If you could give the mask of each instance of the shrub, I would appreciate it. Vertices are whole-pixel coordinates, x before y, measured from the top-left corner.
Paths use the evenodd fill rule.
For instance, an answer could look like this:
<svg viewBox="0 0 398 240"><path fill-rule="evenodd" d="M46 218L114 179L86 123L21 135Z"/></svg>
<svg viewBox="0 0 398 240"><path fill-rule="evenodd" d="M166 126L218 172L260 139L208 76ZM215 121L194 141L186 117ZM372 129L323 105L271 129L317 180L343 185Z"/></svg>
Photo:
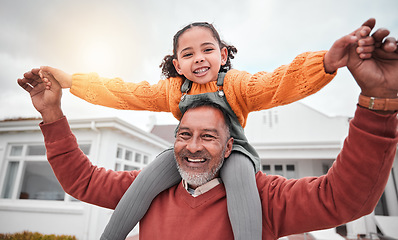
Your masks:
<svg viewBox="0 0 398 240"><path fill-rule="evenodd" d="M44 235L40 233L36 232L34 233L27 231L25 231L21 233L7 234L1 234L0 232L0 240L77 240L75 236L63 235L53 235L55 234L48 235Z"/></svg>

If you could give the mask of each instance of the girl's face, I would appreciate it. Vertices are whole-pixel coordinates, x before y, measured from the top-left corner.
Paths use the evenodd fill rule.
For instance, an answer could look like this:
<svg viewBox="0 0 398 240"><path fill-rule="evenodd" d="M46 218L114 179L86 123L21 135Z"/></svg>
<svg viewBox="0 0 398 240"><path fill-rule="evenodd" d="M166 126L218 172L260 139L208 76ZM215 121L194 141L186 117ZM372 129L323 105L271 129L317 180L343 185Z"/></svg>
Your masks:
<svg viewBox="0 0 398 240"><path fill-rule="evenodd" d="M220 67L226 63L228 55L227 49L225 47L221 49L217 41L214 37L210 29L203 27L194 27L185 31L178 39L178 46L176 50L177 58L172 61L176 70L180 75L184 75L188 79L199 84L205 84L212 81L216 81Z"/></svg>

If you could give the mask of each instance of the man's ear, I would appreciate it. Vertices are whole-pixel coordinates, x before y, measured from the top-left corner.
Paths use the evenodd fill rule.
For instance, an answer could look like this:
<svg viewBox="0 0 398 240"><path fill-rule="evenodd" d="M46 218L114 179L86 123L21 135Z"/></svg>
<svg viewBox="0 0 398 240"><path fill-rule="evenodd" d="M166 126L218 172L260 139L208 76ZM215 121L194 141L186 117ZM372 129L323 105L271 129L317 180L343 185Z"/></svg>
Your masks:
<svg viewBox="0 0 398 240"><path fill-rule="evenodd" d="M173 59L173 64L178 74L182 75L181 69L179 63L177 59Z"/></svg>
<svg viewBox="0 0 398 240"><path fill-rule="evenodd" d="M228 59L228 51L226 47L223 47L221 50L221 64L222 66L226 64Z"/></svg>
<svg viewBox="0 0 398 240"><path fill-rule="evenodd" d="M230 137L226 144L226 150L224 156L224 158L230 157L228 156L230 155L232 151L233 141L234 141L233 137Z"/></svg>

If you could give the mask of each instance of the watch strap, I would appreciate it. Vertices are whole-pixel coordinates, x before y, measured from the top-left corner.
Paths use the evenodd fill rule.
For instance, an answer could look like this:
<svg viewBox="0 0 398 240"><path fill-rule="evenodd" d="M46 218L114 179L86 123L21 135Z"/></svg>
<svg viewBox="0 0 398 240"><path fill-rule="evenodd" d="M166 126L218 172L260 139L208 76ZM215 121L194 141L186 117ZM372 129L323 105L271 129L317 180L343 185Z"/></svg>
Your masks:
<svg viewBox="0 0 398 240"><path fill-rule="evenodd" d="M384 98L368 97L361 94L360 94L358 102L359 105L366 108L373 110L392 111L398 111L398 98Z"/></svg>

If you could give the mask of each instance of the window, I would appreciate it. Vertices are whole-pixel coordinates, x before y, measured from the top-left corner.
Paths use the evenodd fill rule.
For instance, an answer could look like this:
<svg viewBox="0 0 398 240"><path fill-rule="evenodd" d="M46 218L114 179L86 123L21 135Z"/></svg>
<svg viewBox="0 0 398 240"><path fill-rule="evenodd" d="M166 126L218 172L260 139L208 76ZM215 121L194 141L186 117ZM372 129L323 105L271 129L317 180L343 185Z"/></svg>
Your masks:
<svg viewBox="0 0 398 240"><path fill-rule="evenodd" d="M391 171L390 172L390 178L384 191L376 206L375 211L375 215L390 216L395 214L393 214L395 207L396 209L396 204L394 200L396 196L398 196L397 180L396 175L396 170L395 172L396 167L392 167Z"/></svg>
<svg viewBox="0 0 398 240"><path fill-rule="evenodd" d="M129 165L125 165L123 169L124 171L128 171L139 170L139 168L134 166Z"/></svg>
<svg viewBox="0 0 398 240"><path fill-rule="evenodd" d="M283 166L281 165L274 165L274 174L283 176L284 175L283 172Z"/></svg>
<svg viewBox="0 0 398 240"><path fill-rule="evenodd" d="M143 167L149 163L149 156L141 152L125 147L119 146L118 148L117 146L116 157L115 170L118 171L129 171L142 169Z"/></svg>
<svg viewBox="0 0 398 240"><path fill-rule="evenodd" d="M10 156L21 156L22 154L22 150L23 146L12 146L11 149Z"/></svg>
<svg viewBox="0 0 398 240"><path fill-rule="evenodd" d="M149 157L146 155L144 155L144 157L143 164L146 165L149 163Z"/></svg>
<svg viewBox="0 0 398 240"><path fill-rule="evenodd" d="M86 156L90 155L91 144L79 144L79 147L85 155L88 155Z"/></svg>
<svg viewBox="0 0 398 240"><path fill-rule="evenodd" d="M322 166L322 172L323 174L327 174L327 173L329 170L331 166L331 165L327 163L323 163Z"/></svg>
<svg viewBox="0 0 398 240"><path fill-rule="evenodd" d="M19 166L19 162L9 162L7 167L5 179L5 183L3 186L2 194L2 198L11 198L12 196L12 190L14 189L16 180L17 172Z"/></svg>
<svg viewBox="0 0 398 240"><path fill-rule="evenodd" d="M46 152L45 147L43 146L36 146L32 145L34 146L27 146L27 155L30 156L44 156Z"/></svg>
<svg viewBox="0 0 398 240"><path fill-rule="evenodd" d="M143 156L139 153L136 153L135 156L135 162L137 163L141 163L141 156Z"/></svg>
<svg viewBox="0 0 398 240"><path fill-rule="evenodd" d="M262 119L263 125L268 126L266 127L272 128L278 124L279 122L278 111L274 110L265 110L267 111L263 111Z"/></svg>
<svg viewBox="0 0 398 240"><path fill-rule="evenodd" d="M120 158L122 158L123 150L122 148L118 147L117 150L116 154L116 158L122 159Z"/></svg>
<svg viewBox="0 0 398 240"><path fill-rule="evenodd" d="M269 165L262 165L262 171L267 174L271 174L271 166Z"/></svg>
<svg viewBox="0 0 398 240"><path fill-rule="evenodd" d="M287 164L289 165L286 165L286 178L290 179L292 178L296 178L297 176L296 177L295 165L291 164Z"/></svg>
<svg viewBox="0 0 398 240"><path fill-rule="evenodd" d="M128 150L126 150L125 159L126 160L131 161L132 159L133 152Z"/></svg>
<svg viewBox="0 0 398 240"><path fill-rule="evenodd" d="M65 194L61 186L54 175L48 162L41 161L39 162L26 162L23 171L22 176L22 180L21 189L19 197L21 199L27 199L50 200L64 200Z"/></svg>
<svg viewBox="0 0 398 240"><path fill-rule="evenodd" d="M263 164L262 167L262 171L267 174L278 175L283 176L289 179L293 178L297 178L297 174L295 164Z"/></svg>
<svg viewBox="0 0 398 240"><path fill-rule="evenodd" d="M19 199L42 200L65 201L74 201L74 199L65 193L56 178L46 157L46 150L44 145L40 144L22 144L18 145L9 145L5 163L5 172L1 189L1 198L8 199ZM81 144L80 146L85 153L89 155L90 149L90 144Z"/></svg>

